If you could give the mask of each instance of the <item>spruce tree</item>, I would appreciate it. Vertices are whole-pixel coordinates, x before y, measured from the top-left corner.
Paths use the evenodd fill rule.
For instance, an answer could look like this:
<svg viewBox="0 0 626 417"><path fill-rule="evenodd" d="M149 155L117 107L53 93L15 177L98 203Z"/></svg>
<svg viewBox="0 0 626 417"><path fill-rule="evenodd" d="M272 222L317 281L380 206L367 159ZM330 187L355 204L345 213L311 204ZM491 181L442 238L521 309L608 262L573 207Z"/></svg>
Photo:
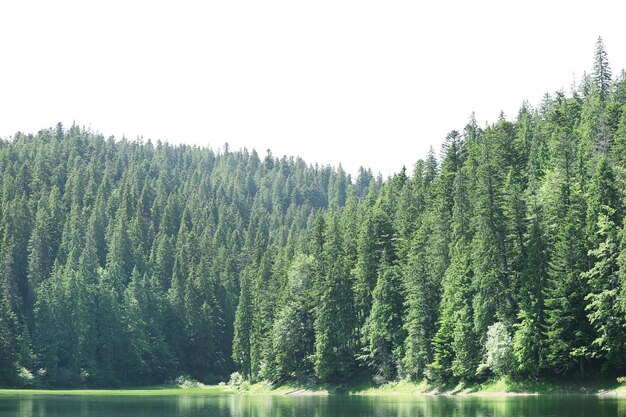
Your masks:
<svg viewBox="0 0 626 417"><path fill-rule="evenodd" d="M331 212L327 224L322 264L323 276L321 284L322 290L315 325L315 347L314 366L315 374L322 380L339 380L347 378L354 366L355 328L355 320L351 280L343 258L343 237L340 230L337 215Z"/></svg>
<svg viewBox="0 0 626 417"><path fill-rule="evenodd" d="M383 252L376 285L372 294L373 301L371 311L365 327L366 336L369 342L365 349L367 353L364 358L369 367L373 369L376 375L380 376L387 380L395 379L399 362L402 357L402 349L405 335L402 326L402 321L404 298L402 293L401 276L397 266L390 263L387 253Z"/></svg>
<svg viewBox="0 0 626 417"><path fill-rule="evenodd" d="M252 380L251 336L254 317L253 302L252 298L250 273L249 270L244 270L241 276L239 300L235 317L234 328L233 351L233 359L247 380Z"/></svg>
<svg viewBox="0 0 626 417"><path fill-rule="evenodd" d="M604 46L604 43L601 37L598 37L595 48L594 56L593 77L594 85L598 92L602 100L606 99L610 90L612 79L612 75L608 60L607 53Z"/></svg>

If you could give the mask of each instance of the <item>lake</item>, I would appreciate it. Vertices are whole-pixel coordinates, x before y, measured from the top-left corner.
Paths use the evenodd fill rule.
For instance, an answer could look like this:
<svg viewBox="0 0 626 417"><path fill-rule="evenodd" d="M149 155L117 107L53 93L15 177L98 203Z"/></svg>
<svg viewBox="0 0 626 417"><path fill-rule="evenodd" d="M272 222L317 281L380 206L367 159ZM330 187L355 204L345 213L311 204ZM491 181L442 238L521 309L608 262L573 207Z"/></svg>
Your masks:
<svg viewBox="0 0 626 417"><path fill-rule="evenodd" d="M576 395L515 397L448 397L414 396L255 396L219 394L136 396L40 395L0 395L0 417L62 417L148 417L184 416L189 417L338 417L522 417L548 416L553 417L626 417L626 399L604 398Z"/></svg>

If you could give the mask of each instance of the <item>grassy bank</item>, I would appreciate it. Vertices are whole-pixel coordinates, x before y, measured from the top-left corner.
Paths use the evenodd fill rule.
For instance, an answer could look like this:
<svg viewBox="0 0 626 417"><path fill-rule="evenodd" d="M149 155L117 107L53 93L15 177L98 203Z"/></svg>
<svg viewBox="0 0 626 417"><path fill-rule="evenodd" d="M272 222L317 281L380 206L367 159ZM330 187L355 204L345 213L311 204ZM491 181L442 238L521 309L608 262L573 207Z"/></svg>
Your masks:
<svg viewBox="0 0 626 417"><path fill-rule="evenodd" d="M0 389L0 395L76 395L99 396L148 396L171 395L201 395L225 393L235 393L236 391L231 387L224 385L206 386L189 388L185 388L173 386L163 386L119 389Z"/></svg>
<svg viewBox="0 0 626 417"><path fill-rule="evenodd" d="M626 397L626 384L604 379L600 380L558 382L546 380L537 382L520 382L503 378L479 384L464 384L437 386L424 382L418 383L402 381L376 385L370 382L337 384L288 383L276 385L265 382L253 384L244 383L238 387L223 384L210 386L186 387L164 386L122 389L65 389L61 390L25 389L0 389L0 395L74 395L107 396L139 396L184 395L231 394L256 395L327 395L331 394L387 396L398 395L462 395L485 396L541 395L552 394L582 394Z"/></svg>
<svg viewBox="0 0 626 417"><path fill-rule="evenodd" d="M426 382L419 383L407 382L392 382L381 385L358 389L350 393L361 395L403 395L410 394L449 395L472 395L481 396L514 395L567 394L575 394L626 395L626 384L620 384L615 381L605 380L577 381L551 381L547 380L535 382L525 381L517 381L504 378L479 384L467 384L461 383L454 385L433 385Z"/></svg>
<svg viewBox="0 0 626 417"><path fill-rule="evenodd" d="M289 383L275 386L265 383L245 385L238 389L239 392L255 395L269 394L274 395L315 395L336 394L359 395L459 395L490 396L499 396L561 394L576 394L626 396L626 383L619 383L614 380L606 379L601 379L581 381L558 381L544 380L536 382L526 381L517 381L504 378L477 384L434 385L424 381L419 383L402 381L380 384L375 384L371 382L336 384Z"/></svg>
<svg viewBox="0 0 626 417"><path fill-rule="evenodd" d="M357 395L471 395L481 396L514 395L569 394L580 394L626 396L626 383L619 383L614 380L604 379L581 381L558 381L544 380L536 382L526 381L516 381L503 378L478 384L434 385L424 381L419 383L403 381L391 382L383 384L377 384L365 382L356 384L289 384L273 387L261 384L252 385L248 391L252 393L271 393L291 395L298 395L322 393Z"/></svg>

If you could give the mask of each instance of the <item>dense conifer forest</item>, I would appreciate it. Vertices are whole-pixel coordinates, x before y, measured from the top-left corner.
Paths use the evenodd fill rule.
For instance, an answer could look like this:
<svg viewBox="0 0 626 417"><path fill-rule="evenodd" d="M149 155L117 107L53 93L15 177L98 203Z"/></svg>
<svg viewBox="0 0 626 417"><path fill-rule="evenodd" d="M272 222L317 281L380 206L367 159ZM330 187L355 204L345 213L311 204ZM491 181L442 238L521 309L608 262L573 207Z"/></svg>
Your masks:
<svg viewBox="0 0 626 417"><path fill-rule="evenodd" d="M303 160L228 148L213 149L138 140L115 140L76 126L45 129L35 134L18 133L0 145L0 386L129 386L160 384L182 375L210 383L225 380L236 370L249 380L300 380L333 382L375 378L381 380L479 381L503 375L521 379L617 376L626 373L626 74L613 77L603 45L598 39L593 70L568 92L548 93L535 108L525 102L511 120L502 115L495 123L481 126L472 116L463 130L449 132L439 153L432 151L412 167L384 180L363 168L353 177L340 168L307 165Z"/></svg>

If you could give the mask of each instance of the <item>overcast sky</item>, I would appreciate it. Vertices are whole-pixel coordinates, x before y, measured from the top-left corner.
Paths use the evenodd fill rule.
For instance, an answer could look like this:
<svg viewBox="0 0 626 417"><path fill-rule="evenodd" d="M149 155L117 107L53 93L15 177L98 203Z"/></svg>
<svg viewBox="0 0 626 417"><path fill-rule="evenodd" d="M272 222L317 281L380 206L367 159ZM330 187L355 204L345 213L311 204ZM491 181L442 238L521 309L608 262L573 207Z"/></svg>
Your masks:
<svg viewBox="0 0 626 417"><path fill-rule="evenodd" d="M437 151L448 130L463 128L473 110L480 124L496 120L501 109L512 119L524 99L536 105L546 91L569 90L573 80L592 68L594 43L599 35L603 36L614 75L626 66L626 41L625 8L619 1L366 1L319 0L193 1L80 1L3 1L0 6L0 137L10 137L17 131L34 132L62 121L68 127L73 121L109 136L158 139L218 147L228 142L232 149L245 146L263 152L270 147L275 155L300 155L308 162L341 164L352 173L362 164L387 175L414 164L433 145Z"/></svg>

